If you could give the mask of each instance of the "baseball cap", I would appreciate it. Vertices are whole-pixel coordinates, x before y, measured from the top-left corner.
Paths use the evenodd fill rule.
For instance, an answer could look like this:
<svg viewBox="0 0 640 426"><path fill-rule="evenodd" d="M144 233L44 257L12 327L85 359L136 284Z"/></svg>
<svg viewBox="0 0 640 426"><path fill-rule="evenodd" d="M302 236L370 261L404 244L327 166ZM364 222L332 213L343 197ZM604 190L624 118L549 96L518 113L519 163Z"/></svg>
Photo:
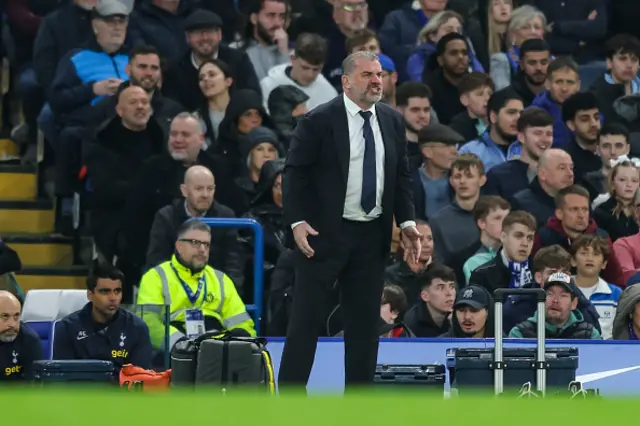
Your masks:
<svg viewBox="0 0 640 426"><path fill-rule="evenodd" d="M458 133L449 127L438 123L432 123L422 128L418 133L418 143L421 144L432 142L438 142L449 145L455 145L464 142L464 138Z"/></svg>
<svg viewBox="0 0 640 426"><path fill-rule="evenodd" d="M490 296L484 288L474 285L470 285L463 288L458 292L454 305L454 309L463 306L468 306L477 309L488 309L491 303Z"/></svg>
<svg viewBox="0 0 640 426"><path fill-rule="evenodd" d="M191 31L207 29L215 29L223 27L223 21L217 14L210 11L201 9L198 9L193 12L187 16L184 22L184 27L185 31Z"/></svg>
<svg viewBox="0 0 640 426"><path fill-rule="evenodd" d="M377 56L381 65L383 71L392 72L396 72L396 68L394 63L392 59L388 56L382 53L378 53Z"/></svg>
<svg viewBox="0 0 640 426"><path fill-rule="evenodd" d="M565 273L557 272L548 277L544 284L543 288L546 290L550 287L556 285L562 286L564 288L575 296L579 296L578 295L575 283L571 276Z"/></svg>
<svg viewBox="0 0 640 426"><path fill-rule="evenodd" d="M102 18L120 15L123 16L127 16L131 13L130 7L118 0L100 0L94 8L94 12L96 17L102 17Z"/></svg>

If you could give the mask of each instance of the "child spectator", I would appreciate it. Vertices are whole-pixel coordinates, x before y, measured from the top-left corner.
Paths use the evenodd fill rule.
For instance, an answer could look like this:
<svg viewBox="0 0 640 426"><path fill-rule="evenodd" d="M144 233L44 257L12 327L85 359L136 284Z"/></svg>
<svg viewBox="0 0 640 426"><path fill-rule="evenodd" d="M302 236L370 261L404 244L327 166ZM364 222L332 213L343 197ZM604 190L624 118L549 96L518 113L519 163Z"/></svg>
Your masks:
<svg viewBox="0 0 640 426"><path fill-rule="evenodd" d="M594 306L600 316L599 321L601 327L603 339L611 339L613 322L618 304L618 300L622 291L619 287L608 283L598 276L606 265L606 261L610 254L611 250L606 240L596 235L582 235L575 240L571 246L572 264L577 272L574 278L577 287Z"/></svg>
<svg viewBox="0 0 640 426"><path fill-rule="evenodd" d="M593 215L594 219L600 228L607 232L613 242L620 238L636 234L639 230L638 224L635 219L634 214L634 201L640 185L640 160L636 159L630 159L625 156L621 156L613 163L615 164L608 177L609 199L600 205L594 210Z"/></svg>
<svg viewBox="0 0 640 426"><path fill-rule="evenodd" d="M613 340L639 340L640 332L640 285L630 285L622 294L619 300L619 306L613 324Z"/></svg>
<svg viewBox="0 0 640 426"><path fill-rule="evenodd" d="M485 133L489 124L488 119L487 105L491 96L494 91L494 85L489 75L481 72L472 72L462 77L458 86L460 96L460 100L466 110L453 117L450 124L451 128L463 136L464 142L468 142L477 138Z"/></svg>
<svg viewBox="0 0 640 426"><path fill-rule="evenodd" d="M480 231L480 246L470 258L464 263L463 270L465 281L468 285L471 274L477 267L486 263L495 257L501 245L502 225L504 218L509 214L510 208L510 204L502 198L497 196L481 196L473 209L473 215L477 226Z"/></svg>
<svg viewBox="0 0 640 426"><path fill-rule="evenodd" d="M407 299L405 294L401 287L391 284L386 284L383 289L380 313L381 321L380 337L410 337L410 332L400 321L407 309Z"/></svg>

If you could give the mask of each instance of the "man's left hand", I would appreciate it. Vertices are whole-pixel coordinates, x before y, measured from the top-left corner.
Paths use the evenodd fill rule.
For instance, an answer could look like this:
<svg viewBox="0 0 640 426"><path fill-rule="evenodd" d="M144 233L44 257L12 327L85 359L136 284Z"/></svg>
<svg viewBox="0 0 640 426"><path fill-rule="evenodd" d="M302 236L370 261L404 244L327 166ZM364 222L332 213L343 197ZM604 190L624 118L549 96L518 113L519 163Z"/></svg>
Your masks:
<svg viewBox="0 0 640 426"><path fill-rule="evenodd" d="M415 226L408 226L403 229L401 235L401 240L402 246L404 250L404 259L405 263L410 257L416 264L419 260L421 251L421 242L422 236Z"/></svg>

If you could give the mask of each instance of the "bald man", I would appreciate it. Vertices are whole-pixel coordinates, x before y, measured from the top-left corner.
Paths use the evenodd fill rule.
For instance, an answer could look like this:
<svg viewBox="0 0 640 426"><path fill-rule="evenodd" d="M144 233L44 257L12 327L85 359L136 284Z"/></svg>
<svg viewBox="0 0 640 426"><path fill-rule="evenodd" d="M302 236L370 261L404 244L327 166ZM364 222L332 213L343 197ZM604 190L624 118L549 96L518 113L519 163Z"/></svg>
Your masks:
<svg viewBox="0 0 640 426"><path fill-rule="evenodd" d="M216 187L213 173L207 167L196 165L187 169L183 182L180 186L183 199L176 201L172 204L164 207L157 212L151 229L146 261L146 271L170 259L173 253L178 229L180 225L190 218L198 217L215 218L231 218L236 217L231 209L215 201L214 196ZM238 242L238 229L213 227L212 232L212 245L210 250L209 265L224 272L231 277L241 295L244 279L242 256L241 248Z"/></svg>
<svg viewBox="0 0 640 426"><path fill-rule="evenodd" d="M540 157L537 170L537 177L533 179L528 188L517 193L512 200L512 210L524 210L530 212L536 219L538 229L545 225L548 219L554 215L555 209L555 197L558 191L571 185L574 183L573 162L570 155L561 149L552 148L546 150Z"/></svg>
<svg viewBox="0 0 640 426"><path fill-rule="evenodd" d="M43 351L41 342L37 334L30 328L21 322L21 305L18 299L11 293L7 291L0 291L0 381L11 381L27 379L31 377L32 365L34 361L43 359Z"/></svg>
<svg viewBox="0 0 640 426"><path fill-rule="evenodd" d="M118 250L125 244L118 245L118 237L125 214L125 206L144 163L154 156L166 150L166 141L162 130L156 120L150 120L151 109L147 93L141 87L131 86L124 89L118 95L115 115L100 126L93 139L87 145L84 158L87 170L87 175L93 189L93 193L92 232L99 251L110 263L116 255L123 256Z"/></svg>

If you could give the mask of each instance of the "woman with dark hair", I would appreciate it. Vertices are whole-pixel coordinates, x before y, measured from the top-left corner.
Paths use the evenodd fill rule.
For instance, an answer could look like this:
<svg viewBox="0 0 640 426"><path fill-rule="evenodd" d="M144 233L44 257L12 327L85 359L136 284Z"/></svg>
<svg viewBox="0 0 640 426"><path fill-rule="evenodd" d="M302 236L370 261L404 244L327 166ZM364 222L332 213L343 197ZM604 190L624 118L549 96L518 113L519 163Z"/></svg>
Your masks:
<svg viewBox="0 0 640 426"><path fill-rule="evenodd" d="M229 66L221 60L211 59L202 63L198 72L200 90L203 96L201 106L194 114L199 118L205 137L204 149L214 145L219 135L219 127L225 116L226 111L230 101L230 90L233 82Z"/></svg>

